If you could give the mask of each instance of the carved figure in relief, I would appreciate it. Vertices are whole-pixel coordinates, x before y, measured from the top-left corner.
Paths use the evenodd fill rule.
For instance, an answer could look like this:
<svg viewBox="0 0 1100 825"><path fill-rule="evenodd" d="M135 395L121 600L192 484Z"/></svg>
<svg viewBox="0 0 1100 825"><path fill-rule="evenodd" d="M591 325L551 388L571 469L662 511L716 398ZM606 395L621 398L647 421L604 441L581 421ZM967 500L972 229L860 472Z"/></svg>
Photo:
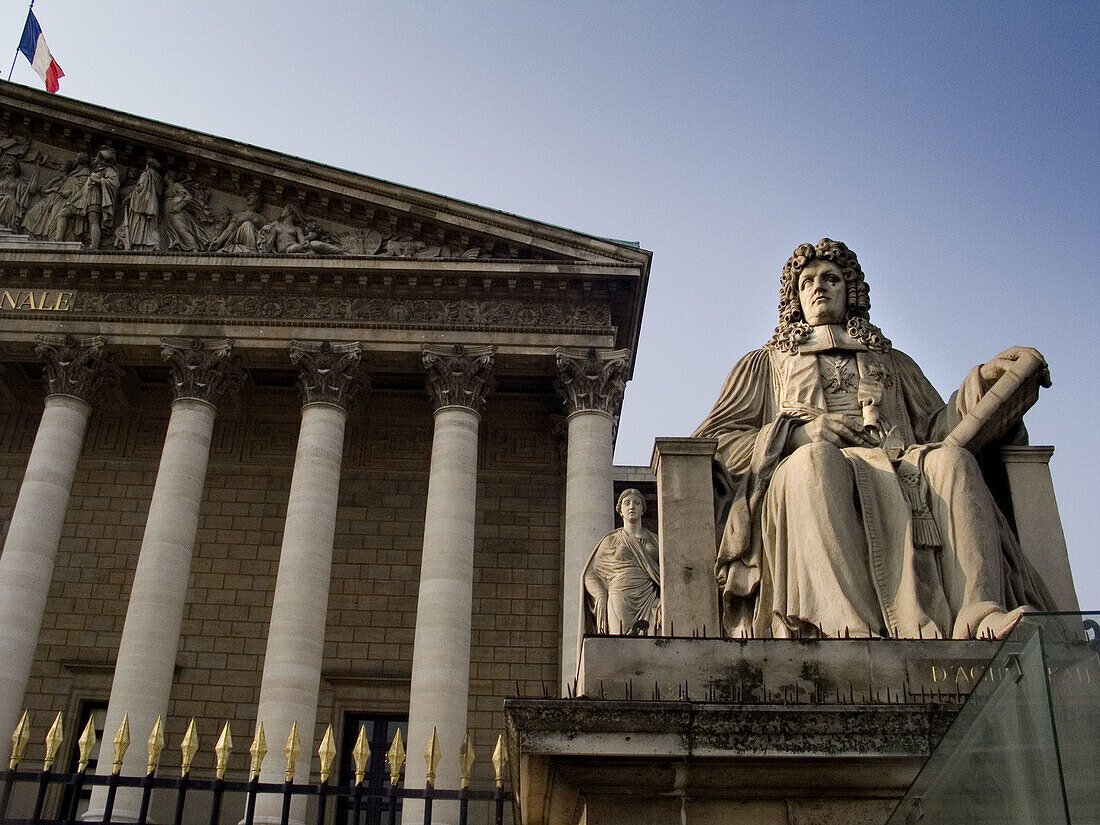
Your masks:
<svg viewBox="0 0 1100 825"><path fill-rule="evenodd" d="M262 214L263 202L261 194L257 191L252 191L246 198L247 208L231 215L228 223L216 237L209 243L209 250L233 253L244 253L255 252L259 250L258 242L260 230L268 223L268 219Z"/></svg>
<svg viewBox="0 0 1100 825"><path fill-rule="evenodd" d="M105 231L109 231L113 223L116 197L121 183L114 150L107 146L98 151L92 161L91 168L79 193L64 204L59 213L57 233L62 240L71 237L83 240L79 227L86 227L88 246L93 249L99 249Z"/></svg>
<svg viewBox="0 0 1100 825"><path fill-rule="evenodd" d="M720 539L715 572L722 596L723 628L728 635L867 634L908 638L1005 636L1026 609L1049 605L1049 595L1024 558L1011 528L993 500L973 453L941 442L972 412L994 383L1028 359L1047 373L1037 351L1014 347L973 370L946 405L916 365L869 322L868 288L855 254L841 243L825 239L798 247L782 271L779 325L768 344L742 358L729 374L716 405L694 436L716 438L728 495L720 497ZM1021 411L997 433L1018 428Z"/></svg>
<svg viewBox="0 0 1100 825"><path fill-rule="evenodd" d="M172 171L168 171L164 177L163 230L165 248L193 252L206 248L210 242L206 228L212 221L212 216L208 207L206 193L200 186L180 177Z"/></svg>
<svg viewBox="0 0 1100 825"><path fill-rule="evenodd" d="M161 175L161 165L150 156L136 184L126 199L123 210L122 218L116 231L116 245L121 249L154 250L161 248L162 240L159 221L163 179Z"/></svg>
<svg viewBox="0 0 1100 825"><path fill-rule="evenodd" d="M623 520L623 526L606 535L599 543L586 565L583 577L586 632L635 635L656 632L660 621L660 575L657 537L640 523L646 508L644 497L639 490L631 488L620 494L616 507Z"/></svg>
<svg viewBox="0 0 1100 825"><path fill-rule="evenodd" d="M16 230L20 227L31 196L36 191L39 171L36 166L29 179L22 176L22 167L18 159L12 156L7 156L0 159L0 227Z"/></svg>
<svg viewBox="0 0 1100 825"><path fill-rule="evenodd" d="M43 185L40 190L41 198L28 209L23 220L23 230L36 238L54 240L74 240L84 235L85 226L84 214L77 205L82 197L86 181L91 174L90 161L86 153L81 152L61 168L61 176ZM63 213L68 215L63 221Z"/></svg>

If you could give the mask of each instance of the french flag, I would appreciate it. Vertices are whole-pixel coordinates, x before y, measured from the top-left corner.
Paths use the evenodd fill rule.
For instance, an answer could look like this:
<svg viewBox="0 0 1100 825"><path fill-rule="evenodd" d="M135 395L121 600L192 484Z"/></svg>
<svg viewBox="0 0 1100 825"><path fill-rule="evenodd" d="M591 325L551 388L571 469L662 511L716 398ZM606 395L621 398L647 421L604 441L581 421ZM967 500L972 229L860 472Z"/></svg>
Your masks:
<svg viewBox="0 0 1100 825"><path fill-rule="evenodd" d="M52 56L42 34L41 28L33 12L29 10L27 20L21 38L19 49L31 63L33 69L41 76L45 83L46 90L51 93L56 93L59 88L59 78L64 76L64 72Z"/></svg>

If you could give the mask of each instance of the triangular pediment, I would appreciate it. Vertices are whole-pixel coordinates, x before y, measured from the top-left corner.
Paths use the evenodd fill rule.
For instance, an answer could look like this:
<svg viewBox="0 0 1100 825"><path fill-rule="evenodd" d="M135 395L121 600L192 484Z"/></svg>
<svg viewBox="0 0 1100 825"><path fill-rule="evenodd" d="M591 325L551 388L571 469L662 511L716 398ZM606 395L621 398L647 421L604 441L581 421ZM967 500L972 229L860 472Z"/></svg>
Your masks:
<svg viewBox="0 0 1100 825"><path fill-rule="evenodd" d="M647 269L650 254L630 244L603 239L370 177L3 82L0 86L0 227L39 241L65 242L85 249L222 255L251 254L422 259L513 260L633 264Z"/></svg>

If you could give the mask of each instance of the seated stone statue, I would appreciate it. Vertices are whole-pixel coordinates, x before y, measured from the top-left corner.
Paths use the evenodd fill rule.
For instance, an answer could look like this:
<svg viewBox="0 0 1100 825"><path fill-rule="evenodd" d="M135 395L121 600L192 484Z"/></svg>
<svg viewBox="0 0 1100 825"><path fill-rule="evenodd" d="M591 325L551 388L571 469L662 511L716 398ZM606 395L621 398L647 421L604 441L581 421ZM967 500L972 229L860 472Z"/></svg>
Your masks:
<svg viewBox="0 0 1100 825"><path fill-rule="evenodd" d="M657 631L660 619L660 582L658 544L656 536L640 524L646 507L643 495L636 489L630 488L620 495L616 507L623 519L623 527L609 533L601 540L588 561L583 576L585 594L585 630L591 633L631 635Z"/></svg>
<svg viewBox="0 0 1100 825"><path fill-rule="evenodd" d="M917 366L870 323L868 290L858 259L844 244L827 239L798 247L782 271L779 326L766 346L745 356L730 372L716 405L693 435L716 438L727 489L719 508L720 536L716 566L724 632L731 636L851 635L915 638L1003 637L1027 609L1050 604L1044 587L1027 564L1009 524L996 505L973 453L941 442L999 378L1022 357L1037 359L1045 378L1045 365L1036 351L1014 347L973 370L946 405Z"/></svg>

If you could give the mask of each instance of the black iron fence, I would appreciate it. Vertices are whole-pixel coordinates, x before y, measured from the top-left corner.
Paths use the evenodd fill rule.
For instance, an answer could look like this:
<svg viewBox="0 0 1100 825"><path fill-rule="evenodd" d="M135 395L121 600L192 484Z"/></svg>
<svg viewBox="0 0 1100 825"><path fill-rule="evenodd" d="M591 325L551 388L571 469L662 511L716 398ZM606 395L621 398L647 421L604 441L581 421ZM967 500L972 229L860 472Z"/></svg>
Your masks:
<svg viewBox="0 0 1100 825"><path fill-rule="evenodd" d="M244 825L253 825L257 798L261 793L281 796L281 825L288 825L293 799L300 797L310 798L315 808L315 823L325 823L329 807L339 799L346 800L351 824L359 823L371 802L381 803L388 815L384 822L397 825L402 800L423 800L423 824L433 823L433 801L457 801L459 825L468 824L470 801L489 802L495 824L502 825L506 803L510 800L510 793L499 782L494 790L473 790L467 787L456 790L437 789L429 785L420 790L391 785L383 790L368 789L362 782L343 786L322 782L311 784L260 782L256 776L248 781L191 778L190 773L176 778L158 777L151 773L143 777L131 777L118 774L57 773L50 771L25 771L8 769L4 774L0 794L0 822L4 825L72 825L80 821L78 809L82 791L93 786L106 786L106 799L102 816L93 821L112 823L115 796L119 788L141 788L141 798L137 825L146 825L153 791L161 788L175 794L173 825L183 825L185 803L189 795L209 794L208 825L219 825L224 795L234 793L245 794ZM34 789L35 801L29 817L9 817L8 807L15 787L23 782ZM52 787L61 788L66 809L47 814L44 808L48 793Z"/></svg>

